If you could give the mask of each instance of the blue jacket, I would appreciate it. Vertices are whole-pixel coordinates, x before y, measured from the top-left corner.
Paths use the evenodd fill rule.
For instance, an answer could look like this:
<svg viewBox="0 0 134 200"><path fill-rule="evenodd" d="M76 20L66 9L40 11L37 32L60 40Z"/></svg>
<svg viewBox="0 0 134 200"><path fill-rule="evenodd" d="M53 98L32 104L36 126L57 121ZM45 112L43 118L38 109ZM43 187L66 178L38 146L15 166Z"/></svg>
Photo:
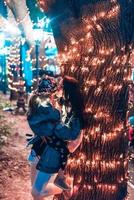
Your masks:
<svg viewBox="0 0 134 200"><path fill-rule="evenodd" d="M51 136L56 135L56 136L64 141L68 141L75 140L78 136L80 132L80 126L79 119L72 116L69 121L68 124L64 124L61 122L61 118L59 110L55 109L51 104L40 104L38 107L37 112L32 115L33 116L28 117L28 122L30 127L35 134L35 135L40 136ZM60 155L58 151L48 145L47 145L39 161L38 165L37 165L39 170L42 171L49 173L57 173L59 170L61 165Z"/></svg>

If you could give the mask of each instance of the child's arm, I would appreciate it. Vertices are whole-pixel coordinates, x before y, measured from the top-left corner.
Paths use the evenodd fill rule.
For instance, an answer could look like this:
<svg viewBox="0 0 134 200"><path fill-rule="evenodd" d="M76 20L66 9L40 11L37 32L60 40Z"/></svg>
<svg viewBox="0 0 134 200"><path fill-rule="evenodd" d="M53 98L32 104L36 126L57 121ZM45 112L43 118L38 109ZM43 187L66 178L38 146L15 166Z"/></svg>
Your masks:
<svg viewBox="0 0 134 200"><path fill-rule="evenodd" d="M83 131L78 137L76 140L69 142L68 143L68 148L70 153L72 153L76 151L76 150L80 145L83 139Z"/></svg>
<svg viewBox="0 0 134 200"><path fill-rule="evenodd" d="M68 124L59 123L57 126L56 124L55 133L57 136L58 137L63 140L70 141L70 140L74 140L79 136L80 132L80 124L79 119L74 117L75 116L72 116Z"/></svg>

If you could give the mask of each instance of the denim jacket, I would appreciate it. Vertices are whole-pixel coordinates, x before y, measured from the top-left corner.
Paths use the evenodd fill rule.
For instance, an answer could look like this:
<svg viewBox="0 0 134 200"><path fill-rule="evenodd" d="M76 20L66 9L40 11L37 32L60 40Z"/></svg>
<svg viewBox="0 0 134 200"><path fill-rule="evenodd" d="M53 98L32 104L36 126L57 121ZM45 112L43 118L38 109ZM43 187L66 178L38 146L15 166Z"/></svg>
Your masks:
<svg viewBox="0 0 134 200"><path fill-rule="evenodd" d="M62 123L61 120L60 112L50 104L40 104L38 107L37 112L32 115L33 116L28 117L28 122L30 127L36 136L49 136L53 137L55 135L64 141L69 141L74 140L79 136L80 132L80 126L79 119L72 116L67 124ZM60 168L61 160L59 152L57 151L53 148L48 145L47 145L37 165L37 169L41 171L43 171L47 173L56 173L58 172Z"/></svg>

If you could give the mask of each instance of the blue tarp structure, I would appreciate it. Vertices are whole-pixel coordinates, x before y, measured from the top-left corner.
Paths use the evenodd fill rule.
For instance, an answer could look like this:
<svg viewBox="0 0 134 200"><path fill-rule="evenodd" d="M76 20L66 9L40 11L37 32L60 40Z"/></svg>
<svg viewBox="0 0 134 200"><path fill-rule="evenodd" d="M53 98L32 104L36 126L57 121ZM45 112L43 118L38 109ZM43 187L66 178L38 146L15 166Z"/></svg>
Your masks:
<svg viewBox="0 0 134 200"><path fill-rule="evenodd" d="M4 55L0 55L0 90L4 92L2 93L6 93L7 89L7 82L6 67L6 56Z"/></svg>
<svg viewBox="0 0 134 200"><path fill-rule="evenodd" d="M30 60L27 59L27 53L28 47L26 43L22 46L22 56L23 66L22 66L24 70L23 69L23 74L25 82L26 88L26 92L31 92L32 80L33 76L32 75L32 65L30 61Z"/></svg>
<svg viewBox="0 0 134 200"><path fill-rule="evenodd" d="M26 0L27 6L30 12L30 17L35 27L39 20L43 19L44 25L42 28L45 31L49 33L52 33L51 25L50 25L49 21L46 16L44 12L41 11L37 5L37 1L35 0L32 1ZM32 58L27 59L27 51L29 48L27 44L25 43L26 44L22 45L21 55L23 72L23 76L25 81L26 89L27 92L30 92L31 90L33 75L32 66L31 62ZM6 65L6 59L7 55L3 53L1 53L0 56L0 91L1 89L4 93L5 88L7 91L7 75L6 70L7 72ZM51 48L46 47L48 48L44 49L44 56L48 57L49 58L54 58L57 54L57 47ZM4 17L5 18L7 18L7 8L4 2L4 0L0 0L0 15ZM5 41L4 45L1 48L5 49L11 45L12 45L10 41L10 43L8 46L7 41ZM1 33L3 33L1 29ZM6 37L4 38L6 39ZM6 80L6 84L5 82Z"/></svg>
<svg viewBox="0 0 134 200"><path fill-rule="evenodd" d="M4 0L0 0L0 15L1 15L5 18L7 18L7 8L4 2Z"/></svg>

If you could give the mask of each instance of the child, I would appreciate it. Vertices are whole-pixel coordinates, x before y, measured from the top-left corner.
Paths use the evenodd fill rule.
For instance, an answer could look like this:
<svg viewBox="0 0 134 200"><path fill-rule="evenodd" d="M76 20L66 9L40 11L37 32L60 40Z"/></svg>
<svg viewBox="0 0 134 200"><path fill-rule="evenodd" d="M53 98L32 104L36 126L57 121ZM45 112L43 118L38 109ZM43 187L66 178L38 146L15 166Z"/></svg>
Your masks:
<svg viewBox="0 0 134 200"><path fill-rule="evenodd" d="M77 108L74 116L72 115L67 124L62 123L61 120L60 112L53 106L55 100L54 98L54 94L57 89L57 84L53 78L48 77L44 77L41 81L37 90L31 98L29 102L28 121L31 128L36 136L44 140L46 145L38 161L35 153L34 155L36 159L36 164L37 174L33 173L35 178L32 178L33 188L32 193L35 200L36 200L42 197L51 195L63 192L55 186L48 187L50 178L54 177L55 179L59 170L64 168L66 164L67 158L69 154L69 151L67 147L67 141L75 140L79 136L80 130L80 121L78 115L82 111ZM70 98L67 94L68 92L66 87L64 87L67 99L67 103L71 103L71 99L73 95ZM76 88L78 87L74 87L71 92ZM44 174L41 176L42 172ZM36 172L35 166L34 169ZM53 105L51 103L53 101Z"/></svg>

